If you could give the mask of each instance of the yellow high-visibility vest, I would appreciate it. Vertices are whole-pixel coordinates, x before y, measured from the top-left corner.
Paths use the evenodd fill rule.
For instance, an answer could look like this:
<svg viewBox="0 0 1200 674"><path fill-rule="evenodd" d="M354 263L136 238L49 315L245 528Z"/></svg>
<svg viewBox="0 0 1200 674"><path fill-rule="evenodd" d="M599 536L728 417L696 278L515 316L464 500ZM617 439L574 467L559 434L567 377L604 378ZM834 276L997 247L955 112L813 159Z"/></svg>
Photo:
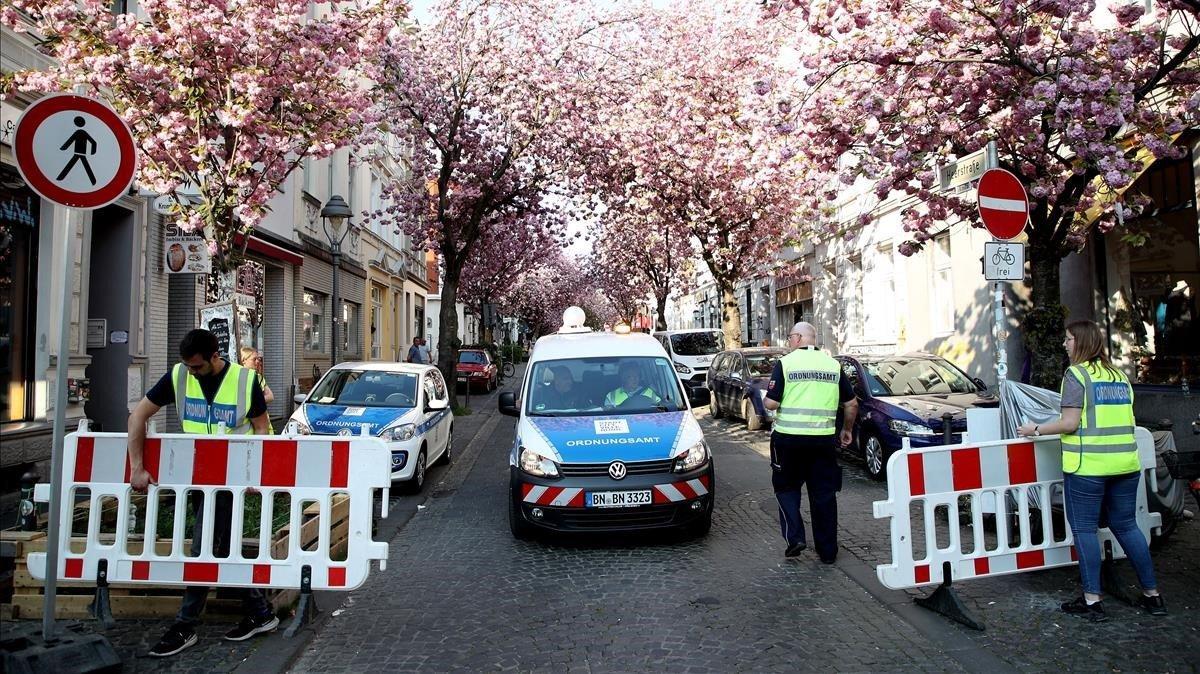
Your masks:
<svg viewBox="0 0 1200 674"><path fill-rule="evenodd" d="M1086 476L1102 476L1121 475L1139 471L1140 465L1134 432L1133 390L1124 374L1103 367L1095 362L1068 368L1067 375L1075 378L1083 387L1084 395L1080 426L1075 432L1062 434L1063 472Z"/></svg>
<svg viewBox="0 0 1200 674"><path fill-rule="evenodd" d="M639 390L632 394L627 393L623 388L619 388L609 393L606 397L604 404L606 406L617 406L623 403L629 398L636 396L642 396L647 398L650 402L657 403L661 403L661 399L650 387L641 387Z"/></svg>
<svg viewBox="0 0 1200 674"><path fill-rule="evenodd" d="M247 416L251 400L254 371L236 364L227 362L224 366L228 369L211 404L207 400L198 381L182 363L174 365L173 376L177 410L182 423L182 432L197 434L218 434L221 423L225 424L226 433L239 434L253 434L253 428Z"/></svg>
<svg viewBox="0 0 1200 674"><path fill-rule="evenodd" d="M837 361L821 351L801 348L793 351L781 359L784 382L783 394L774 424L774 431L785 434L812 436L831 435L835 433L835 423L839 402L839 384L841 369Z"/></svg>

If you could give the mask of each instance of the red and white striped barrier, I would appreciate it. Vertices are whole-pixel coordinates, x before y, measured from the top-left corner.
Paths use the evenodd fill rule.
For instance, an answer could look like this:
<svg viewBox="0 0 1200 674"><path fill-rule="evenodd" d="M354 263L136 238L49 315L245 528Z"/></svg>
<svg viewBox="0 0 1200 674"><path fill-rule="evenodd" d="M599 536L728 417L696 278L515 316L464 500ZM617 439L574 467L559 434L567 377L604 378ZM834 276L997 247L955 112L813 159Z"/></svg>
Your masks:
<svg viewBox="0 0 1200 674"><path fill-rule="evenodd" d="M583 488L568 488L537 485L522 483L522 502L533 505L576 508L585 508ZM695 499L709 493L709 477L704 475L696 479L656 485L652 486L652 504L657 505Z"/></svg>
<svg viewBox="0 0 1200 674"><path fill-rule="evenodd" d="M126 434L87 432L83 426L64 440L61 497L66 505L75 503L82 489L90 499L84 551L74 552L71 545L74 507L61 508L58 580L95 580L102 560L106 562L107 582L273 588L302 588L302 567L309 567L312 588L351 590L367 579L371 560L380 560L380 569L385 568L388 546L371 539L373 491L382 488L384 513L389 497L391 451L381 439L367 436L282 436L149 434L144 443L144 466L158 481L147 490L145 520L153 529L131 531L129 469ZM285 557L274 558L271 541L276 494L288 494L290 532L300 532L305 505L320 505L316 549L302 550L300 534L289 536ZM232 500L229 556L214 556L215 511L218 492L230 492ZM331 559L333 499L341 495L348 497L346 559ZM184 541L192 535L186 524L188 491L204 494L200 555L193 556ZM243 557L246 495L261 494L257 556ZM159 556L155 542L160 503L174 497L170 552ZM40 580L46 577L46 553L30 553L28 560L29 573ZM116 502L116 526L102 524L102 503ZM144 534L141 553L128 553L130 534ZM51 496L49 484L38 484L34 499L47 502ZM102 541L101 527L111 529Z"/></svg>
<svg viewBox="0 0 1200 674"><path fill-rule="evenodd" d="M886 588L903 589L956 580L1017 573L1072 564L1077 561L1069 526L1064 526L1064 538L1054 539L1052 504L1061 502L1062 485L1061 450L1058 436L915 448L908 446L890 457L887 468L888 500L874 502L874 517L891 519L892 564L877 566L877 577ZM1143 477L1156 485L1154 444L1151 434L1143 428L1135 429ZM1150 530L1161 525L1159 514L1149 512L1144 489L1139 489L1136 514L1139 527L1149 540ZM986 535L984 524L985 501L995 501L995 537ZM1100 530L1101 543L1111 541L1116 558L1125 555L1107 529ZM969 522L961 521L960 499L969 498ZM1031 513L1040 519L1041 540L1035 544ZM1006 511L1015 516L1019 529L1011 532ZM923 543L923 553L914 549L914 535ZM944 578L944 564L948 563L953 578ZM914 518L920 523L914 534Z"/></svg>

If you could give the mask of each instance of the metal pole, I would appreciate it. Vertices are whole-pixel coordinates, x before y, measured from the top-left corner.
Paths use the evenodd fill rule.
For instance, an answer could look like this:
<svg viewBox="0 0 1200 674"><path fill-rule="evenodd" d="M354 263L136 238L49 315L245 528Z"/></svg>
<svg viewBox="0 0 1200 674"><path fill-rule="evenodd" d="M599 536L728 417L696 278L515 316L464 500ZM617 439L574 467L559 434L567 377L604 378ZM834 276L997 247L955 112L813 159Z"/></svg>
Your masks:
<svg viewBox="0 0 1200 674"><path fill-rule="evenodd" d="M332 245L333 273L333 282L332 286L333 296L332 322L331 367L337 364L338 356L339 334L338 326L341 312L341 303L339 283L340 265L340 243L336 243Z"/></svg>
<svg viewBox="0 0 1200 674"><path fill-rule="evenodd" d="M46 572L43 614L43 639L47 642L54 638L56 589L60 539L60 519L64 497L62 493L63 445L65 433L65 410L67 403L67 378L69 366L69 337L72 287L74 275L71 269L77 227L83 222L81 213L75 209L67 208L66 213L66 226L60 237L57 264L53 277L61 280L61 294L59 336L56 359L55 407L52 440L51 490L46 555Z"/></svg>
<svg viewBox="0 0 1200 674"><path fill-rule="evenodd" d="M997 378L997 386L1007 378L1008 370L1006 354L1007 324L1004 302L1004 287L1002 281L994 281L993 285L994 299L994 341L996 352L996 360L995 367ZM996 141L992 140L986 146L985 163L986 169L999 168L998 147Z"/></svg>

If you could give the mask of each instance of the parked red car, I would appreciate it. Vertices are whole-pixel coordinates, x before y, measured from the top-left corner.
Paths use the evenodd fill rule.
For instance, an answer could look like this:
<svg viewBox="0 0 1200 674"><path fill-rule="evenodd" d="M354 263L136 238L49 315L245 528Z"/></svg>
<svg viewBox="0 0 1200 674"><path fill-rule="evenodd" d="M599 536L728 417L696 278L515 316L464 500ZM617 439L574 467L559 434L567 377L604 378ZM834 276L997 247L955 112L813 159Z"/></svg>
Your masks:
<svg viewBox="0 0 1200 674"><path fill-rule="evenodd" d="M465 349L459 351L456 367L456 377L458 386L470 386L472 390L482 390L486 392L490 392L498 387L499 374L497 365L486 350L480 349Z"/></svg>

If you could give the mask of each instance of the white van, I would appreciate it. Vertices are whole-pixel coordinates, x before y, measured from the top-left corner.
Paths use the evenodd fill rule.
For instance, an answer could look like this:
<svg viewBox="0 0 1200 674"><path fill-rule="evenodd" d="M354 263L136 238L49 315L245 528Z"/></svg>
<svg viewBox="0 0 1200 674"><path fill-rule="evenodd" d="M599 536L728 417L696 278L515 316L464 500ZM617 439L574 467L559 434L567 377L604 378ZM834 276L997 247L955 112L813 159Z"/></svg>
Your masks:
<svg viewBox="0 0 1200 674"><path fill-rule="evenodd" d="M687 393L660 343L642 333L596 333L583 326L584 310L573 306L564 313L564 327L557 333L539 338L531 352L519 398L511 391L499 394L499 412L519 418L516 440L510 454L509 524L514 537L525 538L536 532L621 531L648 529L678 529L702 536L709 531L714 500L713 460L700 427L692 413Z"/></svg>
<svg viewBox="0 0 1200 674"><path fill-rule="evenodd" d="M664 331L652 333L654 337L661 343L674 363L675 368L684 384L689 389L689 397L695 400L707 400L708 395L707 382L707 373L712 361L716 355L725 350L723 333L720 329L702 328Z"/></svg>

